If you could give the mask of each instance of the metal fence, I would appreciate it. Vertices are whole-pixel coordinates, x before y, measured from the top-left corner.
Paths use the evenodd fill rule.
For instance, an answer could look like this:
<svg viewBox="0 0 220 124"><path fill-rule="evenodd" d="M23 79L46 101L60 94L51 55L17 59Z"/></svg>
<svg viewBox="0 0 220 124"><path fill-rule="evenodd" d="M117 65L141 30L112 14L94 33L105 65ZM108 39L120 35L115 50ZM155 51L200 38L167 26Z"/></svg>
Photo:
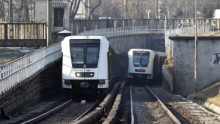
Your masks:
<svg viewBox="0 0 220 124"><path fill-rule="evenodd" d="M8 40L9 39L46 39L46 24L44 23L0 23L0 39Z"/></svg>
<svg viewBox="0 0 220 124"><path fill-rule="evenodd" d="M0 46L3 47L8 47L31 46L46 46L46 34L47 36L46 27L46 23L0 23Z"/></svg>
<svg viewBox="0 0 220 124"><path fill-rule="evenodd" d="M78 33L76 32L82 32L84 31L84 27L86 27L86 30L93 30L97 28L99 29L106 28L112 28L116 25L117 27L121 27L138 26L149 26L160 25L162 28L163 26L163 21L162 23L161 19L93 19L91 20L70 20L70 29L74 35ZM193 18L188 18L186 19L169 19L167 20L170 26L174 28L172 29L176 28L181 25L183 26L187 25L191 25L191 26L195 24L195 19ZM205 19L198 19L198 25L212 25L215 30L219 30L220 28L220 19L215 19L207 18Z"/></svg>
<svg viewBox="0 0 220 124"><path fill-rule="evenodd" d="M143 34L152 33L156 33L161 34L159 33L164 33L164 29L160 29L162 28L159 26L155 27L157 28L148 28L148 26L134 26L130 27L124 27L114 28L98 29L90 31L85 31L77 35L87 35L85 36L93 35L104 36L108 38L122 36L134 35Z"/></svg>
<svg viewBox="0 0 220 124"><path fill-rule="evenodd" d="M112 28L98 29L90 31L85 31L81 33L77 34L80 35L87 35L85 36L93 35L104 36L108 38L113 37L123 36L134 35L143 34L152 33L156 33L161 34L159 33L164 33L164 30L166 30L168 36L185 36L194 34L195 30L194 26L182 27L174 29L165 29L160 27L162 26L154 26L150 28L147 26L134 26L130 27L126 27ZM203 26L198 26L198 33L202 33L209 32L215 31L214 30L213 26L207 25Z"/></svg>
<svg viewBox="0 0 220 124"><path fill-rule="evenodd" d="M167 35L170 36L186 36L193 35L195 32L195 27L193 26L190 26L186 27L182 27L174 29L171 29L167 31ZM206 25L202 26L198 26L197 31L199 33L213 32L214 31L214 27L210 25Z"/></svg>
<svg viewBox="0 0 220 124"><path fill-rule="evenodd" d="M49 64L61 58L62 54L61 51L61 47L60 43L59 43L48 46L50 47L40 49L32 53L26 55L22 57L9 62L2 65L0 65L0 95L1 95L9 90L14 86L15 86L19 83L24 81L30 77L38 72Z"/></svg>

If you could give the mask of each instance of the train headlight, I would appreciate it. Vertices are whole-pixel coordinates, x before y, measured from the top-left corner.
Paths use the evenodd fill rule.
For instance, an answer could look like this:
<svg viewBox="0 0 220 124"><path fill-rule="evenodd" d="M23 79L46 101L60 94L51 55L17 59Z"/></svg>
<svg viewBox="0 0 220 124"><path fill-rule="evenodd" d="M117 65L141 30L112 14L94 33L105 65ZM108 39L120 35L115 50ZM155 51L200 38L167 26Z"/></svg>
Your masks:
<svg viewBox="0 0 220 124"><path fill-rule="evenodd" d="M85 75L85 77L94 77L94 72L86 72Z"/></svg>
<svg viewBox="0 0 220 124"><path fill-rule="evenodd" d="M77 77L94 77L94 72L76 72L75 75Z"/></svg>
<svg viewBox="0 0 220 124"><path fill-rule="evenodd" d="M83 77L83 73L77 72L75 73L76 77Z"/></svg>

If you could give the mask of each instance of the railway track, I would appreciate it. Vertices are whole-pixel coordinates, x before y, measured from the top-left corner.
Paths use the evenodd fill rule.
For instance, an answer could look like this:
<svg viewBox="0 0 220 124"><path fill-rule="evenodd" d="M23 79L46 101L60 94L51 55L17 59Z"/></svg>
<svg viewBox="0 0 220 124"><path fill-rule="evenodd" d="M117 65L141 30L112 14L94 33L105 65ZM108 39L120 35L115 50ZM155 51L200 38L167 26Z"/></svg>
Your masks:
<svg viewBox="0 0 220 124"><path fill-rule="evenodd" d="M119 115L116 124L125 124L129 123L133 124L144 123L176 123L181 124L179 123L188 124L198 124L202 123L207 124L215 124L220 123L220 116L208 111L204 108L197 104L189 101L177 95L173 95L165 92L161 87L154 87L136 86L126 85L124 89L122 100L122 102L119 109Z"/></svg>
<svg viewBox="0 0 220 124"><path fill-rule="evenodd" d="M81 102L77 102L72 100L71 99L56 107L36 117L21 123L24 124L36 123L45 124L51 123L58 124L64 124L75 123L80 124L87 123L85 124L102 123L106 123L106 124L111 122L115 120L115 116L111 110L111 108L115 108L116 112L119 106L120 102L118 102L114 103L115 99L120 101L120 97L118 96L116 97L118 90L121 85L121 83L119 83L114 86L113 87L109 94L105 97L103 101L101 100L97 100L93 102L86 102L85 104L81 104ZM110 116L107 115L110 114ZM114 105L113 107L111 106Z"/></svg>
<svg viewBox="0 0 220 124"><path fill-rule="evenodd" d="M165 91L158 87L132 86L128 83L122 82L124 83L117 83L112 89L109 94L105 97L103 101L88 102L85 104L71 100L63 104L67 107L63 107L64 109L57 113L52 115L47 115L45 119L39 123L42 124L46 124L50 123L59 124L75 123L80 124L102 124L125 124L129 123L133 124L144 123L174 123L178 124L183 123L220 123L220 117L206 110L200 106L194 103L188 101L178 96L173 95L165 93ZM61 106L56 108L63 108ZM40 122L39 121L32 121L34 122ZM26 123L32 123L31 121ZM50 118L47 117L50 116Z"/></svg>
<svg viewBox="0 0 220 124"><path fill-rule="evenodd" d="M100 101L96 100L95 102L88 102L85 104L81 104L80 102L76 102L72 101L70 105L61 111L41 122L40 124L47 124L51 123L56 124L56 123L63 124L67 124L75 122L90 111L92 111L94 107L96 107L98 102Z"/></svg>
<svg viewBox="0 0 220 124"><path fill-rule="evenodd" d="M176 116L180 121L182 123L196 123L213 124L219 124L220 122L220 116L210 112L201 106L197 104L187 100L181 97L181 96L169 94L167 93L163 90L160 88L153 87L151 88L163 102Z"/></svg>
<svg viewBox="0 0 220 124"><path fill-rule="evenodd" d="M131 110L130 114L131 112L130 118L131 124L137 123L169 123L169 124L173 123L180 124L179 120L171 113L152 91L147 87L148 88L137 86L130 86L130 98L131 104L130 102Z"/></svg>
<svg viewBox="0 0 220 124"><path fill-rule="evenodd" d="M63 124L72 122L76 121L86 114L92 110L94 106L96 106L99 101L97 100L94 102L87 102L86 104L82 104L79 102L75 102L70 99L71 100L69 100L54 108L36 117L31 119L24 122L22 122L22 124L39 123L43 124L54 123L58 123L58 122Z"/></svg>

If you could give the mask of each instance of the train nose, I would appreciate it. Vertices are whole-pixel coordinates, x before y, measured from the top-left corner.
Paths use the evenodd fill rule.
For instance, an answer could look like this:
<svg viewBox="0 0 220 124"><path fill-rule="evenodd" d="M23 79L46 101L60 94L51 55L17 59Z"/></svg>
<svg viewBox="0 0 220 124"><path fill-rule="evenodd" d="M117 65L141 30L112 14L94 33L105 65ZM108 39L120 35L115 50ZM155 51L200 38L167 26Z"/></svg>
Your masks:
<svg viewBox="0 0 220 124"><path fill-rule="evenodd" d="M89 83L87 82L81 82L80 85L82 88L88 88L89 87Z"/></svg>

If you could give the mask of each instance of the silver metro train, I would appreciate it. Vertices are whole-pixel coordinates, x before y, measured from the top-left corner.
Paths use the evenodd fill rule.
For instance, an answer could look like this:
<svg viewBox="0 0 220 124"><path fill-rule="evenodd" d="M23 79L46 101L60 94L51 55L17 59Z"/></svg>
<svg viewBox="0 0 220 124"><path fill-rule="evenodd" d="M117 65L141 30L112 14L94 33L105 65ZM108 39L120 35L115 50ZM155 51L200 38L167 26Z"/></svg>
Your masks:
<svg viewBox="0 0 220 124"><path fill-rule="evenodd" d="M109 88L111 81L112 80L118 76L118 60L119 58L117 53L110 47L109 42L105 37L101 36L69 36L64 39L61 44L63 56L62 59L62 86L64 93L69 93L73 91L76 91L86 89L85 91L91 90L96 91L104 91Z"/></svg>
<svg viewBox="0 0 220 124"><path fill-rule="evenodd" d="M156 78L161 77L161 69L164 62L164 60L166 57L164 52L156 52L152 50L148 49L130 49L128 53L128 60L129 58L128 67L128 78L131 79L136 79L151 80Z"/></svg>

